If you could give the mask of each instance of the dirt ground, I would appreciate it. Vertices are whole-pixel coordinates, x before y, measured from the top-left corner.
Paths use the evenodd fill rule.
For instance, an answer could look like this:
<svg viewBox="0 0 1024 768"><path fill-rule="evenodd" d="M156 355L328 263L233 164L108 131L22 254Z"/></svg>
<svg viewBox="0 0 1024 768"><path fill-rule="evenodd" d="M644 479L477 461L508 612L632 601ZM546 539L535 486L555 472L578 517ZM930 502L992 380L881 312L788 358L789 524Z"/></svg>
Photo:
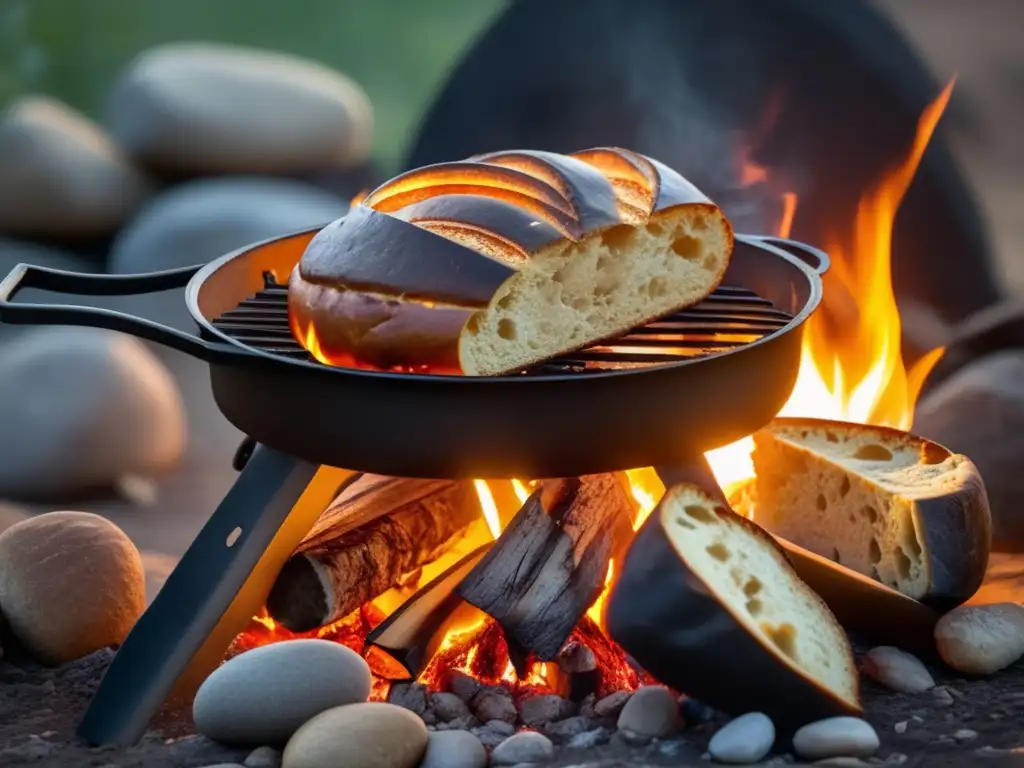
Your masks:
<svg viewBox="0 0 1024 768"><path fill-rule="evenodd" d="M1018 137L1024 132L1024 54L1018 41L1024 24L1024 0L881 0L928 58L940 79L958 74L958 91L975 109L976 126L955 139L963 165L986 214L1006 284L1015 293L1024 294L1024 145ZM240 759L245 753L223 749L199 737L185 737L168 744L161 734L151 734L139 747L129 750L93 750L71 741L74 726L110 654L100 654L55 671L0 661L0 766L13 766L31 763L59 768L85 766L166 768L200 766ZM988 680L968 681L948 675L940 665L930 664L938 682L947 687L954 701L944 706L932 693L915 696L892 694L867 683L864 696L868 717L882 735L881 757L896 753L908 756L903 765L1024 765L1024 664L1020 664ZM243 436L227 424L211 400L205 365L171 352L160 352L182 384L191 427L189 451L179 471L162 482L156 503L143 508L126 501L102 499L81 507L105 514L124 528L147 557L153 592L235 480L230 457ZM611 746L582 755L564 755L561 765L699 765L709 734L692 730L681 740L626 754ZM998 559L986 597L1024 601L1024 563ZM977 736L958 741L951 735L966 728ZM908 724L903 734L894 729L901 721Z"/></svg>

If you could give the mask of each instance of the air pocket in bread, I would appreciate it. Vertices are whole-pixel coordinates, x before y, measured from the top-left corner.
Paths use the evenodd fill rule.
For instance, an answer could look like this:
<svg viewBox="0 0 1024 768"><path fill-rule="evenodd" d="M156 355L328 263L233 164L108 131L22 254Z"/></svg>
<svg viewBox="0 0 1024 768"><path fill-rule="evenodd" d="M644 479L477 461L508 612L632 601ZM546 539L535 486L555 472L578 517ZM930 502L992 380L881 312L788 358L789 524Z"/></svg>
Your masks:
<svg viewBox="0 0 1024 768"><path fill-rule="evenodd" d="M732 715L759 710L769 715L780 728L792 728L827 717L860 713L858 676L847 636L825 604L795 573L778 544L758 526L733 512L698 486L686 483L672 486L636 536L609 599L607 618L610 635L648 671L663 683Z"/></svg>
<svg viewBox="0 0 1024 768"><path fill-rule="evenodd" d="M772 534L832 560L943 611L968 599L979 588L987 566L991 537L991 520L984 484L974 464L966 456L958 455L931 441L893 429L832 421L782 418L776 420L754 435L756 521Z"/></svg>
<svg viewBox="0 0 1024 768"><path fill-rule="evenodd" d="M295 337L320 361L338 365L485 376L509 373L611 337L700 301L719 286L733 249L733 230L721 210L681 175L653 159L624 149L599 148L568 155L531 151L498 152L409 171L384 184L315 236L291 275L288 307Z"/></svg>

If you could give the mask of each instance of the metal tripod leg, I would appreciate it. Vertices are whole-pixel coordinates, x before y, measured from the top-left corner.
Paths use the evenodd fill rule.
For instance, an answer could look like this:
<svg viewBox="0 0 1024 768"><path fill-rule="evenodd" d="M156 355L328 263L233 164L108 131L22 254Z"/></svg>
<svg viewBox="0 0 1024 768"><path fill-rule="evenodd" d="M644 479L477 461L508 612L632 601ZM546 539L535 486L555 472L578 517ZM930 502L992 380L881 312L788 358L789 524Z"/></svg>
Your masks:
<svg viewBox="0 0 1024 768"><path fill-rule="evenodd" d="M93 744L135 744L144 733L151 718L170 694L187 698L220 663L230 642L261 608L277 574L351 472L328 467L320 467L257 445L241 474L118 651L79 726L77 735Z"/></svg>

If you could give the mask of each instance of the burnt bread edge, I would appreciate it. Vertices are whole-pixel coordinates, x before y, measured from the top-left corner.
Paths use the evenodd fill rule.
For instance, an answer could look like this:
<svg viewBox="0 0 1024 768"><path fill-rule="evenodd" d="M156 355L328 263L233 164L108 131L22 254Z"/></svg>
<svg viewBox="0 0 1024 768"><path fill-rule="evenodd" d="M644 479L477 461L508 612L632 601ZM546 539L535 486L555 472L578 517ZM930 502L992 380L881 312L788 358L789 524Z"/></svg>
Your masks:
<svg viewBox="0 0 1024 768"><path fill-rule="evenodd" d="M893 440L919 447L924 463L935 464L953 458L958 481L948 492L914 499L911 507L916 535L921 546L928 586L925 594L913 599L940 612L947 612L970 599L981 586L987 569L992 539L992 522L987 494L981 474L969 457L955 453L945 446L914 433L888 427L821 419L794 417L779 417L761 431L771 432L772 425L794 428L833 429L840 431L862 431L868 434L882 434Z"/></svg>
<svg viewBox="0 0 1024 768"><path fill-rule="evenodd" d="M744 626L732 609L716 596L711 587L686 563L671 542L662 524L669 490L637 534L625 557L623 568L610 595L606 617L610 636L657 680L733 716L760 710L769 715L781 730L794 730L804 724L832 716L864 714L859 702L859 681L849 643L839 650L852 672L851 686L858 700L849 702L815 682ZM804 588L830 619L835 620L825 603L794 572L783 549L767 532L716 502L720 510L757 534L758 539L786 566L798 588Z"/></svg>

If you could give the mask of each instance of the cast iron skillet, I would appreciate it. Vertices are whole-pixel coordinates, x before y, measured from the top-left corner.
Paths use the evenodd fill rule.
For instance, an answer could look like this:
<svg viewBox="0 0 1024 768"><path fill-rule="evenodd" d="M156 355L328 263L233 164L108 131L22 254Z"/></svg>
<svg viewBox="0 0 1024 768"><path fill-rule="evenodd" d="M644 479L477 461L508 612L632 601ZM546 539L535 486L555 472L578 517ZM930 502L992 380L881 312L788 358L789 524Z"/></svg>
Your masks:
<svg viewBox="0 0 1024 768"><path fill-rule="evenodd" d="M289 358L248 347L218 330L212 321L262 289L267 271L283 284L318 228L248 246L203 266L137 275L81 274L18 264L0 284L0 321L15 324L74 325L113 329L174 348L209 363L214 398L229 422L261 444L319 465L410 477L544 477L571 476L684 461L753 432L774 417L789 396L798 372L802 325L822 300L821 276L829 264L826 254L800 243L768 237L739 236L724 284L750 289L794 317L784 327L752 343L710 356L638 369L579 374L483 378L379 372L334 367ZM200 332L198 336L113 310L56 304L14 304L14 296L22 287L93 296L146 294L181 287Z"/></svg>

